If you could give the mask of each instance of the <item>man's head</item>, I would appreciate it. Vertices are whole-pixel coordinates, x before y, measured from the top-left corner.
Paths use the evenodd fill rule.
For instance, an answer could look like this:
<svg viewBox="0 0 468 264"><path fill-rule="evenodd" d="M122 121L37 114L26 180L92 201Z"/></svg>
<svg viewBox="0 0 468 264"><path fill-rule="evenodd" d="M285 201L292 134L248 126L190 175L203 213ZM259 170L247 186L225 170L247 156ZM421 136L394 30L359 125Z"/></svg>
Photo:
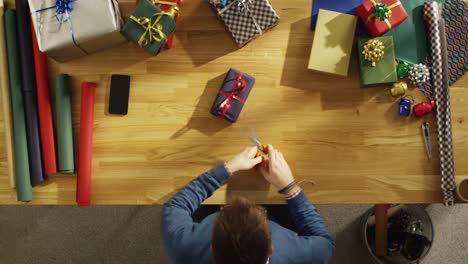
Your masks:
<svg viewBox="0 0 468 264"><path fill-rule="evenodd" d="M244 198L236 198L233 202L224 207L220 212L215 224L212 239L212 252L215 264L265 264L272 252L271 235L270 226L264 208L257 206Z"/></svg>

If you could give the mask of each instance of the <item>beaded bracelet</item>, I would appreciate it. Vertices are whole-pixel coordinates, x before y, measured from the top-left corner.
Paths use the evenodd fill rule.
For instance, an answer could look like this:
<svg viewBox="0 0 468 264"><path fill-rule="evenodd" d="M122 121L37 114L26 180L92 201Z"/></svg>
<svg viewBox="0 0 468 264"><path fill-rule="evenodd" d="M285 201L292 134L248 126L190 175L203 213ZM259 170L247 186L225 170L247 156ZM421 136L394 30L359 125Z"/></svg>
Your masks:
<svg viewBox="0 0 468 264"><path fill-rule="evenodd" d="M285 200L290 200L298 196L302 191L302 190L300 187L297 191L285 197Z"/></svg>

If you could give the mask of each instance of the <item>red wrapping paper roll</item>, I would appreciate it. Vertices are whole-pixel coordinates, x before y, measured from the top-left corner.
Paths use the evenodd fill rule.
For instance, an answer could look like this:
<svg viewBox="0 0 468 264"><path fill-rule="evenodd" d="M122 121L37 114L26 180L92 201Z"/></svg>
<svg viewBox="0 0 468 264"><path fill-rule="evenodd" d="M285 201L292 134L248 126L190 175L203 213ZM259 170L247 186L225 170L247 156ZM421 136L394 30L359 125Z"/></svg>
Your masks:
<svg viewBox="0 0 468 264"><path fill-rule="evenodd" d="M91 202L91 184L92 162L92 142L93 134L94 112L94 105L96 84L89 82L83 82L81 86L81 97L80 120L79 145L78 166L76 200L78 206L89 206Z"/></svg>
<svg viewBox="0 0 468 264"><path fill-rule="evenodd" d="M39 49L37 40L35 30L31 30L35 69L38 107L38 111L42 152L43 156L44 169L46 175L57 173L57 168L55 147L53 123L52 111L48 79L48 71L47 58ZM31 28L34 29L33 25Z"/></svg>

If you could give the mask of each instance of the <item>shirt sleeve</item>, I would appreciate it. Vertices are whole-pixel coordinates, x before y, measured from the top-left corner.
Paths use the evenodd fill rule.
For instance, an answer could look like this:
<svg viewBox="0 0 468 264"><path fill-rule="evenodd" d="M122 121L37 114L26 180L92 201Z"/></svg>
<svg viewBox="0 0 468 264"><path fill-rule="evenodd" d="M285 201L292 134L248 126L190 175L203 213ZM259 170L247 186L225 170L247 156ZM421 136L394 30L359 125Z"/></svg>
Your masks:
<svg viewBox="0 0 468 264"><path fill-rule="evenodd" d="M297 228L297 232L299 236L307 240L316 240L321 241L321 249L326 251L330 254L323 254L325 255L332 256L335 249L335 244L316 209L312 204L304 193L305 192L301 192L300 194L292 199L287 201L290 212L293 219L295 223Z"/></svg>
<svg viewBox="0 0 468 264"><path fill-rule="evenodd" d="M172 197L169 201L164 204L161 213L161 231L165 245L170 257L174 259L175 257L177 246L182 244L185 237L190 235L195 225L192 215L205 199L209 197L221 186L228 180L231 174L226 169L223 163L215 168L201 175L193 180Z"/></svg>

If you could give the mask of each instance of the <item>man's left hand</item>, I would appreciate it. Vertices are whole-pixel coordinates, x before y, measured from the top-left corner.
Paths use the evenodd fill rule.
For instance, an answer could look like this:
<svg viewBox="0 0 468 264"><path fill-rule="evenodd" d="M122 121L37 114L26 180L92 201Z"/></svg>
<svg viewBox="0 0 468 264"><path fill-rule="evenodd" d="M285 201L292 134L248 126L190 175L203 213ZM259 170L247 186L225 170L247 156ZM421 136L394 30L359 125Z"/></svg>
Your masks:
<svg viewBox="0 0 468 264"><path fill-rule="evenodd" d="M263 158L261 156L259 157L255 157L255 156L257 152L257 147L255 146L253 147L248 147L242 152L229 161L225 163L226 167L229 172L234 173L241 170L247 170L251 169L257 165L257 164L261 163Z"/></svg>

